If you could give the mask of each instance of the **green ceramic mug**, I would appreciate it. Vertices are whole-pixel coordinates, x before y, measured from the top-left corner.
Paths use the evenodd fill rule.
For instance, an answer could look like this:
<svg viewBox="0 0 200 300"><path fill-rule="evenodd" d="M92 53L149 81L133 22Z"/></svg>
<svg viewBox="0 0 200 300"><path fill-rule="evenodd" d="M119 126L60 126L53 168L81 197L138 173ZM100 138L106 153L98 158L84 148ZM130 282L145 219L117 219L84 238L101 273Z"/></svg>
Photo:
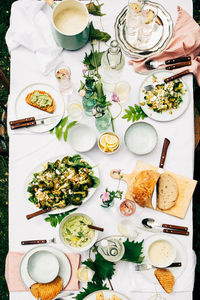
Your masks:
<svg viewBox="0 0 200 300"><path fill-rule="evenodd" d="M53 35L57 44L65 49L70 50L76 50L81 48L88 42L89 36L89 16L87 8L84 4L79 1L75 0L63 0L58 5L55 1L51 6L53 10L52 17L52 27Z"/></svg>

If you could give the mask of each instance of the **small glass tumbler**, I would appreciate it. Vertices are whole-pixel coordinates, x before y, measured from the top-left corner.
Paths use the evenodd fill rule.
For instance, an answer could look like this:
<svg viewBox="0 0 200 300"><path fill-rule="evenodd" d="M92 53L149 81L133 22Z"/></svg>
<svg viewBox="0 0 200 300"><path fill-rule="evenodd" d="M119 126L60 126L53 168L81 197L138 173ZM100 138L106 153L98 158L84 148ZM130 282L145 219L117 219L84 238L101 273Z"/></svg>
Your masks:
<svg viewBox="0 0 200 300"><path fill-rule="evenodd" d="M71 71L69 67L65 65L60 65L56 68L55 73L55 75L58 80L59 88L61 93L65 95L70 95L72 93L73 89L71 78Z"/></svg>
<svg viewBox="0 0 200 300"><path fill-rule="evenodd" d="M83 97L82 100L83 107L86 115L91 116L93 115L92 111L93 109L96 105L96 101L95 99Z"/></svg>
<svg viewBox="0 0 200 300"><path fill-rule="evenodd" d="M150 5L144 5L142 11L140 22L139 30L138 35L138 39L140 42L145 44L149 42L151 38L155 23L157 15L157 8Z"/></svg>
<svg viewBox="0 0 200 300"><path fill-rule="evenodd" d="M128 9L126 19L126 26L127 32L128 34L133 36L137 34L139 25L140 23L141 14L143 5L143 2L138 0L129 0L128 3Z"/></svg>
<svg viewBox="0 0 200 300"><path fill-rule="evenodd" d="M109 112L107 111L105 111L102 115L101 117L94 117L96 118L95 121L96 128L101 132L104 132L105 131L110 127L111 123L111 117Z"/></svg>
<svg viewBox="0 0 200 300"><path fill-rule="evenodd" d="M78 94L79 93L73 93L69 98L67 104L67 111L69 115L73 120L77 120L78 121L82 118L83 114L83 109L80 97Z"/></svg>
<svg viewBox="0 0 200 300"><path fill-rule="evenodd" d="M115 84L114 90L118 97L119 97L120 103L124 103L128 100L130 93L131 87L129 83L125 81L120 81Z"/></svg>

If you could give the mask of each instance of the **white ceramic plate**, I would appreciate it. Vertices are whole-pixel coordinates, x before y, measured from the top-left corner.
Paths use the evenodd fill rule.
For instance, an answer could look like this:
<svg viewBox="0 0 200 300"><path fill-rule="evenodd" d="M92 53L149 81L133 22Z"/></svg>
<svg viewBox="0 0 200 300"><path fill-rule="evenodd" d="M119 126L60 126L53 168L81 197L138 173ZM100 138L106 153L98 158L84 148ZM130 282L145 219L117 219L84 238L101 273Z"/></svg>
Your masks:
<svg viewBox="0 0 200 300"><path fill-rule="evenodd" d="M183 266L179 267L169 268L169 269L173 274L176 281L183 273L187 265L187 257L185 249L183 245L176 238L166 234L155 234L151 236L144 240L143 247L143 253L145 257L143 262L141 263L146 263L148 264L149 262L147 258L147 252L149 248L150 244L159 239L163 239L170 242L176 250L176 257L174 261L175 262L181 262ZM154 274L155 268L153 268L145 271L141 271L141 274L149 281L155 284L159 285L159 283ZM130 266L131 274L134 277L136 271L134 269L134 265Z"/></svg>
<svg viewBox="0 0 200 300"><path fill-rule="evenodd" d="M155 147L157 143L157 139L158 139L156 130L155 129L151 124L144 122L137 122L129 126L125 133L124 139L127 147L130 151L138 155L143 155L151 152Z"/></svg>
<svg viewBox="0 0 200 300"><path fill-rule="evenodd" d="M58 124L62 117L64 113L64 102L62 96L56 89L49 85L45 83L34 83L24 88L19 94L16 99L15 103L15 107L16 119L20 119L30 117L40 118L53 116L58 116L53 123L52 123L48 125L44 125L44 124L32 126L27 128L30 131L34 133L39 133L48 131L55 127ZM34 91L35 90L41 90L45 91L51 95L55 101L55 110L53 113L49 113L45 111L43 111L30 105L26 103L25 99L27 95L28 94Z"/></svg>
<svg viewBox="0 0 200 300"><path fill-rule="evenodd" d="M66 156L72 156L76 154L76 153L68 153L64 155L51 158L41 163L35 167L33 169L29 175L27 177L25 181L24 188L24 190L25 198L28 203L28 208L29 212L32 212L36 206L28 200L30 194L27 191L28 184L32 181L34 172L35 173L40 172L45 169L44 168L44 167L47 163L48 162L54 162L58 159L60 160L64 158ZM80 206L70 205L64 208L53 210L47 213L50 214L56 214L65 212L70 210L74 208L78 208ZM93 168L94 174L94 176L99 177L99 174L98 169L95 163L85 155L81 155L82 158L88 163L92 166L95 166L94 170ZM89 195L85 198L84 198L82 202L84 203L92 197L96 190L96 188L90 188L88 194Z"/></svg>
<svg viewBox="0 0 200 300"><path fill-rule="evenodd" d="M120 300L129 300L128 297L127 297L120 293L113 291L106 290L102 290L104 298L111 298L113 294L114 295L115 295L120 298L122 299ZM101 291L96 291L98 292L95 292L85 297L84 300L96 300L96 293Z"/></svg>
<svg viewBox="0 0 200 300"><path fill-rule="evenodd" d="M63 279L63 288L65 288L69 281L71 276L71 266L69 261L65 254L61 251L53 247L44 245L46 246L41 245L43 246L38 246L33 248L27 252L25 254L22 259L19 269L21 279L25 287L28 289L32 286L31 285L35 283L31 278L28 273L28 269L27 267L30 256L36 252L41 251L48 251L55 255L59 263L59 271L58 275Z"/></svg>
<svg viewBox="0 0 200 300"><path fill-rule="evenodd" d="M94 146L97 140L95 131L90 127L84 124L80 124L72 128L69 134L68 140L72 148L76 151L81 152L85 152L91 150Z"/></svg>
<svg viewBox="0 0 200 300"><path fill-rule="evenodd" d="M181 103L180 104L178 108L172 110L172 114L169 113L169 110L161 113L156 112L151 109L150 109L148 105L141 106L142 109L147 116L157 121L171 121L177 118L183 114L186 110L189 104L190 100L190 96L188 88L185 82L181 79L180 79L183 84L183 88L187 90L184 95L182 95L183 102ZM144 96L145 94L141 91L145 88L143 87L152 84L152 77L154 74L157 78L158 82L157 82L152 85L156 86L155 85L164 83L164 79L168 77L173 76L175 73L171 71L163 70L159 70L161 71L156 71L152 74L145 78L139 90L139 103L144 101L145 103Z"/></svg>

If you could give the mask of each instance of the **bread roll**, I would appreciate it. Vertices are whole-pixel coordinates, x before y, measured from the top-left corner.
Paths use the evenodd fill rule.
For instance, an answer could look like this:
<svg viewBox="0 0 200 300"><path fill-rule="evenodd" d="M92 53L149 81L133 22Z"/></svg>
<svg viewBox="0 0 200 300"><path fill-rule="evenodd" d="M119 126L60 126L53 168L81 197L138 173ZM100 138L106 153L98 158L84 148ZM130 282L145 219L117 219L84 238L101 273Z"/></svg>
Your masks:
<svg viewBox="0 0 200 300"><path fill-rule="evenodd" d="M139 172L135 178L134 182L133 183L132 195L135 202L138 204L143 207L148 207L152 208L152 194L156 184L160 175L158 172L151 170L146 170Z"/></svg>

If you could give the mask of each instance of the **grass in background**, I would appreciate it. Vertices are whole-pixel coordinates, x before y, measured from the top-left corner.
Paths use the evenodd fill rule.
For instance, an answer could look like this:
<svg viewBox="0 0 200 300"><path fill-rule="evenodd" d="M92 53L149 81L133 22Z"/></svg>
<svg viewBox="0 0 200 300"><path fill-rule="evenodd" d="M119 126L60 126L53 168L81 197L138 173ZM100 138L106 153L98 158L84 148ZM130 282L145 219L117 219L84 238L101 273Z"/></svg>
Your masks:
<svg viewBox="0 0 200 300"><path fill-rule="evenodd" d="M6 300L9 298L6 283L4 279L4 267L5 257L7 253L8 249L8 235L7 237L8 229L8 163L5 159L0 156L0 300ZM0 54L0 67L9 79L9 72L10 60L9 56L5 42L5 34L7 30L9 25L10 10L11 4L15 1L11 0L0 1L0 39L1 43ZM194 294L193 299L195 300L199 298L200 288L198 282L200 278L200 230L199 232L200 224L200 185L198 184L195 192L193 205L194 215L194 249L196 253L198 258L197 262L196 275ZM195 167L194 178L200 181L200 150L195 152ZM200 90L195 81L194 84L194 101L195 105L200 113ZM193 0L194 8L194 17L196 21L200 24L200 0ZM5 104L7 100L7 94L5 90L0 86L0 101Z"/></svg>

